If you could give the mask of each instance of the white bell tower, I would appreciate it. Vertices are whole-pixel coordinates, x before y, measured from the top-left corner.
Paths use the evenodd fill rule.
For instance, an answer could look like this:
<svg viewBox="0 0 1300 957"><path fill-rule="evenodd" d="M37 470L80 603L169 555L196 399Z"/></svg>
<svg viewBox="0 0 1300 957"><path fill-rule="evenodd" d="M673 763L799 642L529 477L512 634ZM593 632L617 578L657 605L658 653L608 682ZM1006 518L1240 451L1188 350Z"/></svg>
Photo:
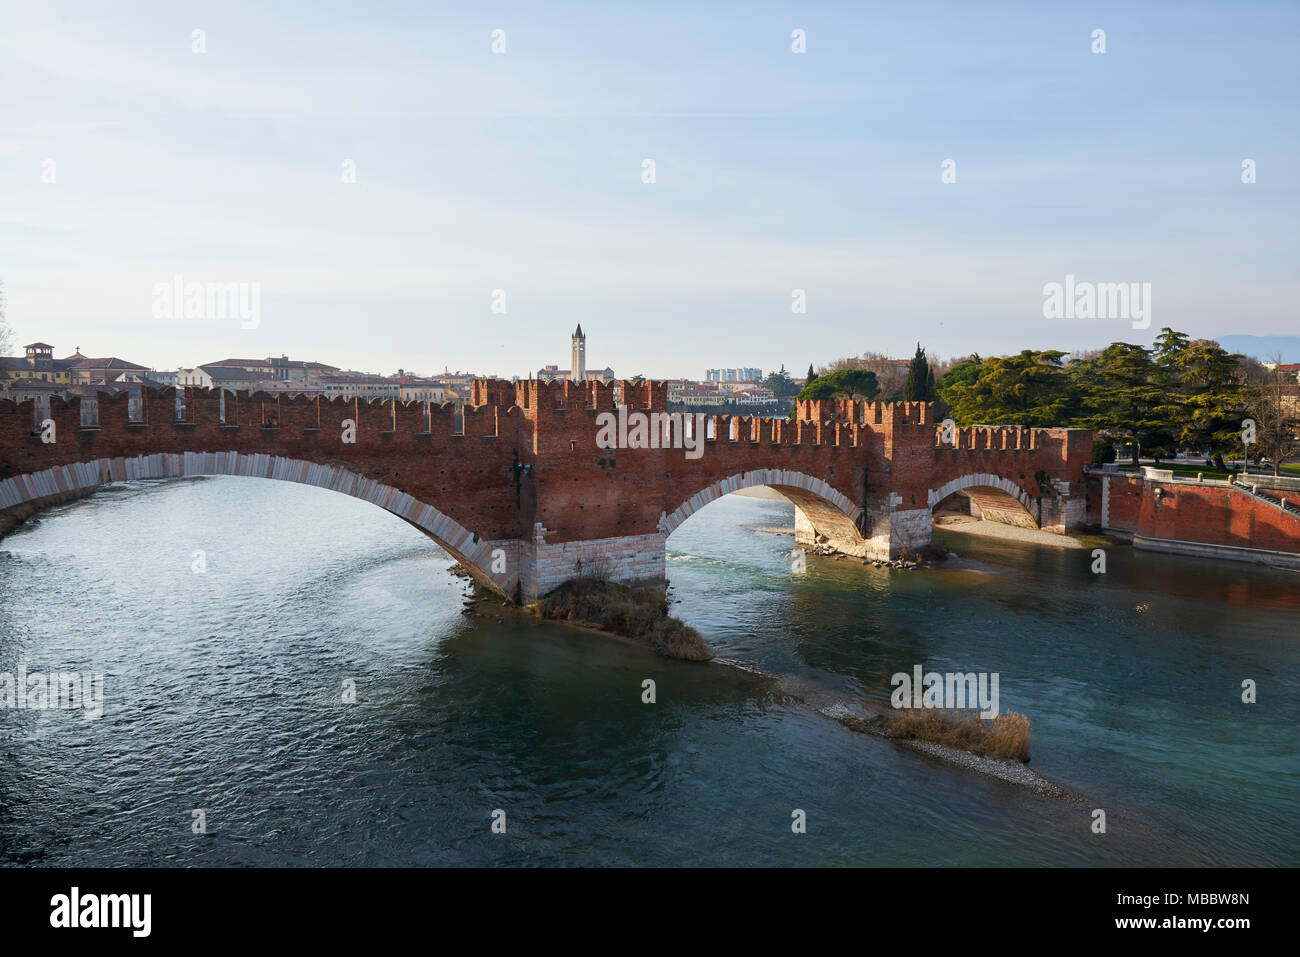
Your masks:
<svg viewBox="0 0 1300 957"><path fill-rule="evenodd" d="M571 340L571 357L570 380L580 382L585 381L586 363L585 354L586 338L579 323Z"/></svg>

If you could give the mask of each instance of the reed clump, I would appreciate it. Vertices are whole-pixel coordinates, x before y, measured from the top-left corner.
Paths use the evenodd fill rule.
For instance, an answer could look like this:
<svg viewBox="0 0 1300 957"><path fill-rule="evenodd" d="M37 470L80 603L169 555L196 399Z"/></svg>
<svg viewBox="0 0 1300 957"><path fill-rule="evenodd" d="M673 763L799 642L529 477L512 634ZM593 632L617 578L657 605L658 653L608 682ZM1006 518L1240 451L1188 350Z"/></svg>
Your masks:
<svg viewBox="0 0 1300 957"><path fill-rule="evenodd" d="M1030 757L1031 729L1029 718L1017 712L1008 711L991 718L981 718L975 709L935 709L896 709L889 719L887 730L891 736L902 739L925 741L966 750L981 756L1028 762Z"/></svg>
<svg viewBox="0 0 1300 957"><path fill-rule="evenodd" d="M568 582L538 600L534 608L539 617L588 625L642 642L665 657L694 661L707 661L713 657L712 649L700 633L668 613L668 603L665 588L651 585L632 587L593 577L582 577Z"/></svg>

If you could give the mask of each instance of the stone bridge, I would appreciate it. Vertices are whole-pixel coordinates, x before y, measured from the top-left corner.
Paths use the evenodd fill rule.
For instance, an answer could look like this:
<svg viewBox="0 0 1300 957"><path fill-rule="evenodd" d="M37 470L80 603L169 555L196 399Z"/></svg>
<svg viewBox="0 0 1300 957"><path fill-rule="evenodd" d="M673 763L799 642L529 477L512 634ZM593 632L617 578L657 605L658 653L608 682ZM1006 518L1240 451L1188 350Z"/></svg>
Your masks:
<svg viewBox="0 0 1300 957"><path fill-rule="evenodd" d="M756 485L772 486L796 505L796 540L826 542L854 556L891 558L929 544L932 508L952 494L963 492L987 516L1059 531L1086 521L1085 468L1093 440L1089 431L977 426L943 432L929 403L800 402L795 419L718 415L667 416L665 383L549 383L479 380L466 406L236 393L189 388L102 393L95 400L0 402L0 510L62 498L116 480L232 474L315 485L364 499L421 528L489 587L515 600L529 601L580 574L602 574L621 582L663 578L667 537L693 513L725 493Z"/></svg>

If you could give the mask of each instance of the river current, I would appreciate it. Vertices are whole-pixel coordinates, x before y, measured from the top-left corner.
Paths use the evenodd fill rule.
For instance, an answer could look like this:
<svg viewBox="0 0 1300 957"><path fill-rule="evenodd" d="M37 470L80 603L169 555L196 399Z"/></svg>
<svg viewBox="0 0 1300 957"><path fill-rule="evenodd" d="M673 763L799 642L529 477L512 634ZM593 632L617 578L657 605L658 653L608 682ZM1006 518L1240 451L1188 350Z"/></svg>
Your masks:
<svg viewBox="0 0 1300 957"><path fill-rule="evenodd" d="M705 634L721 657L849 701L887 702L895 671L998 672L1002 707L1028 715L1033 727L1032 768L1085 797L1087 806L1043 798L850 729L775 691L773 682L741 667L668 661L623 642L483 604L484 618L463 613L467 584L449 572L450 558L416 529L371 505L320 489L254 479L220 478L120 485L46 513L0 542L0 672L103 674L103 711L0 709L0 865L1300 865L1300 645L1300 577L1296 573L1109 548L1106 574L1093 574L1090 553L935 532L961 558L950 566L904 572L809 556L806 575L791 574L792 505L728 495L690 518L668 540L672 611ZM1094 808L1107 811L1107 833L1093 833ZM1258 702L1242 703L1244 680L1256 682ZM642 703L644 679L655 680L656 703ZM794 811L804 811L806 833L791 829Z"/></svg>

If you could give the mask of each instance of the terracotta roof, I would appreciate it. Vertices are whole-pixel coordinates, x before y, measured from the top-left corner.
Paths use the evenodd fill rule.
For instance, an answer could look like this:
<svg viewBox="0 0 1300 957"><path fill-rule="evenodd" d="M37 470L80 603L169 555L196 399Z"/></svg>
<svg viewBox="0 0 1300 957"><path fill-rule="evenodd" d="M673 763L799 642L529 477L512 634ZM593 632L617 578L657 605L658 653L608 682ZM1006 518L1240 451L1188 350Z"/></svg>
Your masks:
<svg viewBox="0 0 1300 957"><path fill-rule="evenodd" d="M220 380L231 380L246 381L253 375L261 375L261 373L254 373L239 367L235 367L214 364L199 367L215 381Z"/></svg>
<svg viewBox="0 0 1300 957"><path fill-rule="evenodd" d="M98 370L103 369L149 371L148 367L129 362L115 357L105 358L84 358L73 366L74 369Z"/></svg>
<svg viewBox="0 0 1300 957"><path fill-rule="evenodd" d="M25 378L10 379L6 380L6 386L10 389L39 389L48 391L61 392L65 390L65 386L43 380L25 377Z"/></svg>

